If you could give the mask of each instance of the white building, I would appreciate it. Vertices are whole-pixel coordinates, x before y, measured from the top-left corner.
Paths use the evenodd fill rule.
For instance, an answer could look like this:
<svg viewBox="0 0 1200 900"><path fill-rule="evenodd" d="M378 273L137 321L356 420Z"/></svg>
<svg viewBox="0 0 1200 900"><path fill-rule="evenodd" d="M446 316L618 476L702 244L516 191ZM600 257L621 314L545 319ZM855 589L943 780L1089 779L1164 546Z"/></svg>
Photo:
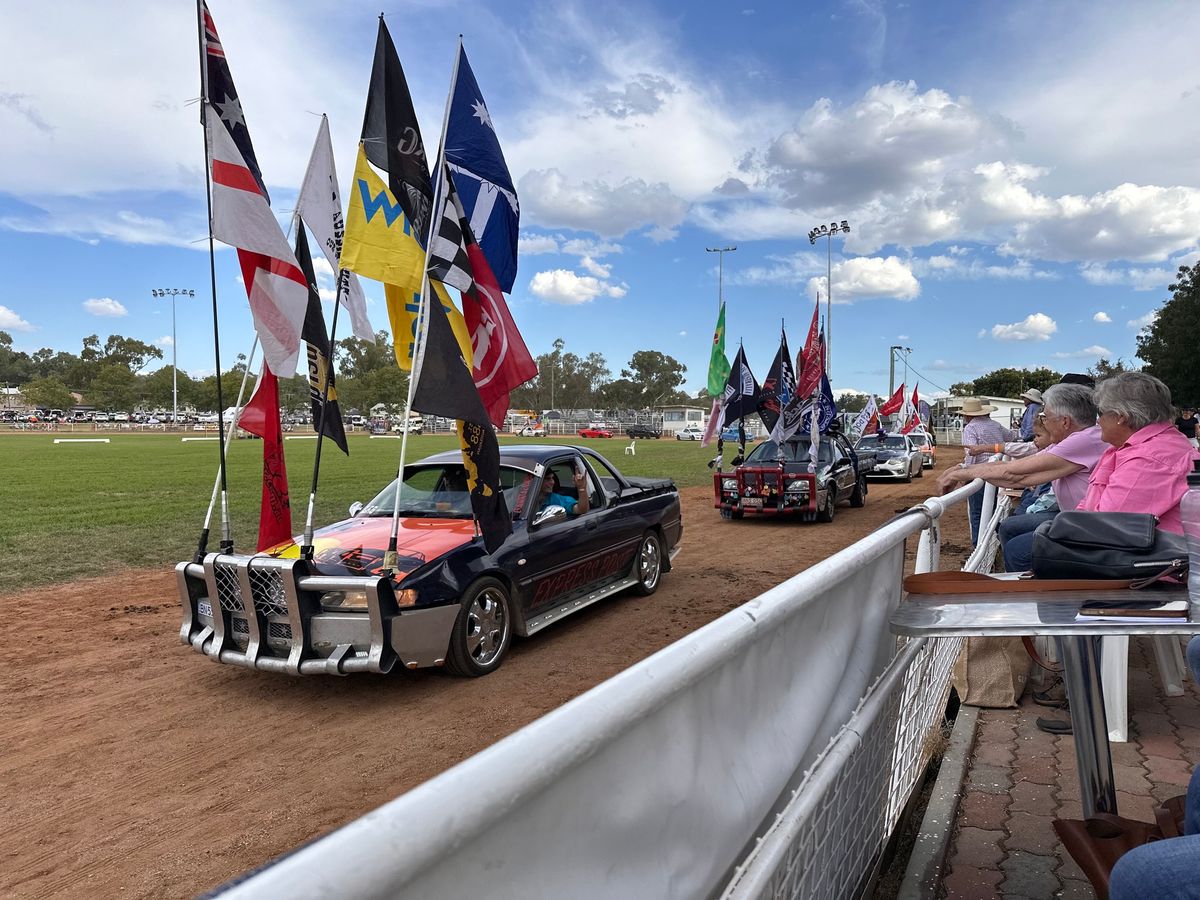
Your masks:
<svg viewBox="0 0 1200 900"><path fill-rule="evenodd" d="M659 407L663 420L662 428L664 435L672 435L690 425L704 428L707 420L708 409L700 406L673 405Z"/></svg>

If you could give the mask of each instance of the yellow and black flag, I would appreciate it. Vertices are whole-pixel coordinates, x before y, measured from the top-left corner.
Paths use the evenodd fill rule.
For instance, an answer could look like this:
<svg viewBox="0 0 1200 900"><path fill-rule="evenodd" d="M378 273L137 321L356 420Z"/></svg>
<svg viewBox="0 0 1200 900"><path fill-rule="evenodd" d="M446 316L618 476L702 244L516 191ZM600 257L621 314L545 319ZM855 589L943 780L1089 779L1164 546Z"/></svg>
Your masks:
<svg viewBox="0 0 1200 900"><path fill-rule="evenodd" d="M416 369L418 373L411 408L423 413L457 419L460 439L474 516L478 522L487 552L494 552L512 531L511 517L499 484L499 452L497 438L468 366L461 355L447 316L441 304L432 301L429 305L427 334Z"/></svg>
<svg viewBox="0 0 1200 900"><path fill-rule="evenodd" d="M334 375L330 368L331 349L318 290L310 251L303 225L298 224L295 250L297 261L309 285L308 304L301 335L306 344L307 356L307 377L314 428L334 442L345 454L349 453L343 422L338 403ZM326 380L328 376L328 393L326 398Z"/></svg>

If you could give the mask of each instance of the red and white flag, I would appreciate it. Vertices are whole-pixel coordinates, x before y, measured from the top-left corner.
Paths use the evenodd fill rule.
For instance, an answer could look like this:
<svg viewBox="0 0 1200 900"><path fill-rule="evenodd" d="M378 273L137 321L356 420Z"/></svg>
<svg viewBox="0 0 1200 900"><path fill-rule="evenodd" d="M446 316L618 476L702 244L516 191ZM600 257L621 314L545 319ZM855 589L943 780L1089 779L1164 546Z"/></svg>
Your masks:
<svg viewBox="0 0 1200 900"><path fill-rule="evenodd" d="M215 108L210 105L205 119L212 173L212 232L214 237L237 248L254 324L263 347L264 357L272 371L290 377L296 372L302 329L308 302L308 284L255 176Z"/></svg>
<svg viewBox="0 0 1200 900"><path fill-rule="evenodd" d="M802 398L808 398L819 389L824 370L822 349L819 332L818 315L819 303L814 309L812 320L804 345L798 356L796 369L797 377L797 395Z"/></svg>
<svg viewBox="0 0 1200 900"><path fill-rule="evenodd" d="M878 411L882 415L891 415L900 411L905 402L906 385L902 384L890 398L885 403L880 406Z"/></svg>
<svg viewBox="0 0 1200 900"><path fill-rule="evenodd" d="M278 380L265 363L252 396L240 413L238 424L241 428L263 439L263 482L257 550L261 552L277 544L290 540L293 536L288 484L283 448L283 441L279 407Z"/></svg>

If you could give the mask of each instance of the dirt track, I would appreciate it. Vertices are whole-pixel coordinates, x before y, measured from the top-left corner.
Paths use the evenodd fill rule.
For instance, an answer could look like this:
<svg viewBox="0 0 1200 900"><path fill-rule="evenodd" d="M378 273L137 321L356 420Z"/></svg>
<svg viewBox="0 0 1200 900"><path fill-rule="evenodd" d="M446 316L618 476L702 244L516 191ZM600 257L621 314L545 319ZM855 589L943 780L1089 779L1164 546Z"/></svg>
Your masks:
<svg viewBox="0 0 1200 900"><path fill-rule="evenodd" d="M673 571L653 598L618 595L527 641L518 641L503 668L482 680L458 680L436 672L402 672L389 677L287 678L213 664L178 642L178 605L169 567L0 598L7 641L0 663L0 704L6 724L0 778L0 896L178 897L195 894L359 816L452 765L798 571L869 533L883 521L936 490L930 474L912 484L873 484L864 510L840 507L833 525L719 520L707 488L684 491L684 544ZM964 544L966 512L949 513L944 541Z"/></svg>

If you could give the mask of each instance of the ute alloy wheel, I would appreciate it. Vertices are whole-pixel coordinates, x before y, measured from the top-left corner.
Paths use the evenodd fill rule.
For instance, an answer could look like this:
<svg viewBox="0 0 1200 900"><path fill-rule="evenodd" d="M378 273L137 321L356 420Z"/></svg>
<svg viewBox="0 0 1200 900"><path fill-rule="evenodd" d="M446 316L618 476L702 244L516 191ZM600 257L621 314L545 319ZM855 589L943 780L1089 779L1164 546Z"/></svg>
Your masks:
<svg viewBox="0 0 1200 900"><path fill-rule="evenodd" d="M831 483L826 494L826 501L823 507L817 511L816 520L822 523L829 523L833 522L835 517L837 500L836 493L836 486Z"/></svg>
<svg viewBox="0 0 1200 900"><path fill-rule="evenodd" d="M660 583L663 567L662 545L657 533L650 531L644 535L636 561L638 582L634 587L634 591L641 596L649 596L656 591Z"/></svg>
<svg viewBox="0 0 1200 900"><path fill-rule="evenodd" d="M464 595L460 611L455 623L446 660L446 668L454 674L469 677L477 677L491 673L502 663L512 640L512 608L509 593L504 584L495 578L485 577L475 582Z"/></svg>
<svg viewBox="0 0 1200 900"><path fill-rule="evenodd" d="M849 498L849 503L852 508L861 508L865 506L867 489L865 475L859 475L856 480L855 486Z"/></svg>

